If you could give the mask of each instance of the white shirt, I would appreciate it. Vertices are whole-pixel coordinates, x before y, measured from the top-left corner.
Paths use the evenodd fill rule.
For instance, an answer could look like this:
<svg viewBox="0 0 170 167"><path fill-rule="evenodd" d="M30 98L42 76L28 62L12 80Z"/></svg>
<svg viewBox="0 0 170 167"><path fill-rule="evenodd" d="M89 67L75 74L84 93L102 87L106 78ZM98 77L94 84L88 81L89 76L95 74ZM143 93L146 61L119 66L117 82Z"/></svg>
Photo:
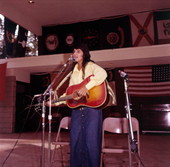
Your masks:
<svg viewBox="0 0 170 167"><path fill-rule="evenodd" d="M85 67L85 74L84 79L85 79L91 75L95 75L90 77L90 81L85 85L88 90L89 90L95 86L97 86L104 82L105 81L107 77L107 73L106 72L103 68L96 64L92 62L88 62L88 63ZM80 84L83 80L83 73L82 69L78 70L78 64L76 64L71 75L69 83L69 86ZM108 93L112 96L111 104L115 104L116 102L116 100L115 95L113 91L107 83L107 85ZM66 104L65 100L60 102L57 102L56 105L62 104ZM64 93L61 97L65 96L66 94Z"/></svg>
<svg viewBox="0 0 170 167"><path fill-rule="evenodd" d="M104 82L107 76L107 74L105 70L103 68L96 64L92 62L88 62L88 63L85 67L85 74L84 78L85 80L88 76L93 75L95 76L90 77L90 81L87 83L86 88L89 90L95 86L99 85ZM83 77L83 73L82 69L80 70L78 70L78 64L76 64L73 70L73 72L70 79L69 86L78 84L82 82L83 80L82 75Z"/></svg>

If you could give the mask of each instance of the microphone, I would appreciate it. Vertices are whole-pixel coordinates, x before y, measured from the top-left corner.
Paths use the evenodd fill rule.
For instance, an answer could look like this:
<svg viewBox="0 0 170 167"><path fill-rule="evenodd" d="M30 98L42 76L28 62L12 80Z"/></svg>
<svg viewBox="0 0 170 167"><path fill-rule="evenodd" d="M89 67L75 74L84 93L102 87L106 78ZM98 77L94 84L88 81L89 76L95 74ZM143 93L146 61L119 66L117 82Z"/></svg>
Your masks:
<svg viewBox="0 0 170 167"><path fill-rule="evenodd" d="M122 78L129 80L128 79L128 75L123 71L119 70L118 72Z"/></svg>
<svg viewBox="0 0 170 167"><path fill-rule="evenodd" d="M42 94L37 94L33 96L35 97L33 98L38 97L42 96Z"/></svg>
<svg viewBox="0 0 170 167"><path fill-rule="evenodd" d="M74 57L72 56L74 55L70 55L70 56L68 60L68 61L72 61L75 62L76 61Z"/></svg>
<svg viewBox="0 0 170 167"><path fill-rule="evenodd" d="M43 96L43 94L37 94L33 96L34 98ZM54 91L53 92L52 90L51 95L54 95ZM46 93L46 95L50 95L50 93Z"/></svg>
<svg viewBox="0 0 170 167"><path fill-rule="evenodd" d="M71 61L76 62L76 59L72 56L74 55L70 55L70 56L67 61L64 65L65 68L69 63Z"/></svg>

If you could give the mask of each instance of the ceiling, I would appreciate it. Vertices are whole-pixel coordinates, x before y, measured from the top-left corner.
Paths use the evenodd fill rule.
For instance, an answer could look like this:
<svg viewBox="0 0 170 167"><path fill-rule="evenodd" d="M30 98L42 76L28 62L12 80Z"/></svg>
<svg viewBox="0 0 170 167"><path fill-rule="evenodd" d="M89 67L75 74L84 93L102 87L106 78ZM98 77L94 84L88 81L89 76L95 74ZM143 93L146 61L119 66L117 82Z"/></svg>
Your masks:
<svg viewBox="0 0 170 167"><path fill-rule="evenodd" d="M0 0L0 14L1 14L35 34L41 37L42 33L42 26L48 26L64 24L69 24L79 22L97 20L101 18L111 17L130 14L137 14L135 13L154 11L170 8L170 0L34 0L34 4L29 4L27 0ZM93 52L92 55L93 55L92 59L104 67L111 68L129 66L161 64L169 63L169 45L161 46L153 46L145 47L127 48L106 50ZM64 56L66 55L60 54L62 55L40 56L36 57L36 56L24 58L6 59L0 61L8 61L8 69L9 75L16 75L17 80L24 82L29 82L30 73L49 71L53 71L55 67L60 67L64 62Z"/></svg>
<svg viewBox="0 0 170 167"><path fill-rule="evenodd" d="M140 12L153 11L160 9L170 8L170 0L34 0L34 4L29 4L27 0L0 0L0 13L20 25L37 35L41 35L42 31L42 26L56 25L63 24L68 24L83 21L87 21L94 20L106 17L119 16L117 15L131 14Z"/></svg>

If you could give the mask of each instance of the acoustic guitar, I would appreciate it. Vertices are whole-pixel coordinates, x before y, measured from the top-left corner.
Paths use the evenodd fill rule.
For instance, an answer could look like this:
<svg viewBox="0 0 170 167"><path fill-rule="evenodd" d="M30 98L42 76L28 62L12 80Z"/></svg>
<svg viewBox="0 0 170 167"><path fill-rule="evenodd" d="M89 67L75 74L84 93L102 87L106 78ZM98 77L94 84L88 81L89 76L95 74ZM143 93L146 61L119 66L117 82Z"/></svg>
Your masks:
<svg viewBox="0 0 170 167"><path fill-rule="evenodd" d="M79 84L75 85L73 85L67 88L66 92L66 96L58 98L59 99L52 100L52 103L54 103L62 101L66 101L67 106L71 108L76 108L82 106L86 106L94 108L103 108L107 103L107 92L106 83L104 82L101 84L97 86L96 86L89 90L89 94L88 94L85 96L79 96L78 91L80 89L86 85L90 80L90 77L94 75L91 75L84 80L84 81Z"/></svg>

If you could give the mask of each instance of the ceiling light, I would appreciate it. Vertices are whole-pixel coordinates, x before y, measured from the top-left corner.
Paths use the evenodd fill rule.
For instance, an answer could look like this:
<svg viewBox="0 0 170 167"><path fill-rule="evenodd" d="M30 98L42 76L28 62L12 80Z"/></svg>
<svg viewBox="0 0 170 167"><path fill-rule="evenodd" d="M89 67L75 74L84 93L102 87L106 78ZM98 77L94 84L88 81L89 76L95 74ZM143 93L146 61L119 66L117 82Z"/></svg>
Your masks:
<svg viewBox="0 0 170 167"><path fill-rule="evenodd" d="M35 3L33 0L29 0L28 3L31 4Z"/></svg>

